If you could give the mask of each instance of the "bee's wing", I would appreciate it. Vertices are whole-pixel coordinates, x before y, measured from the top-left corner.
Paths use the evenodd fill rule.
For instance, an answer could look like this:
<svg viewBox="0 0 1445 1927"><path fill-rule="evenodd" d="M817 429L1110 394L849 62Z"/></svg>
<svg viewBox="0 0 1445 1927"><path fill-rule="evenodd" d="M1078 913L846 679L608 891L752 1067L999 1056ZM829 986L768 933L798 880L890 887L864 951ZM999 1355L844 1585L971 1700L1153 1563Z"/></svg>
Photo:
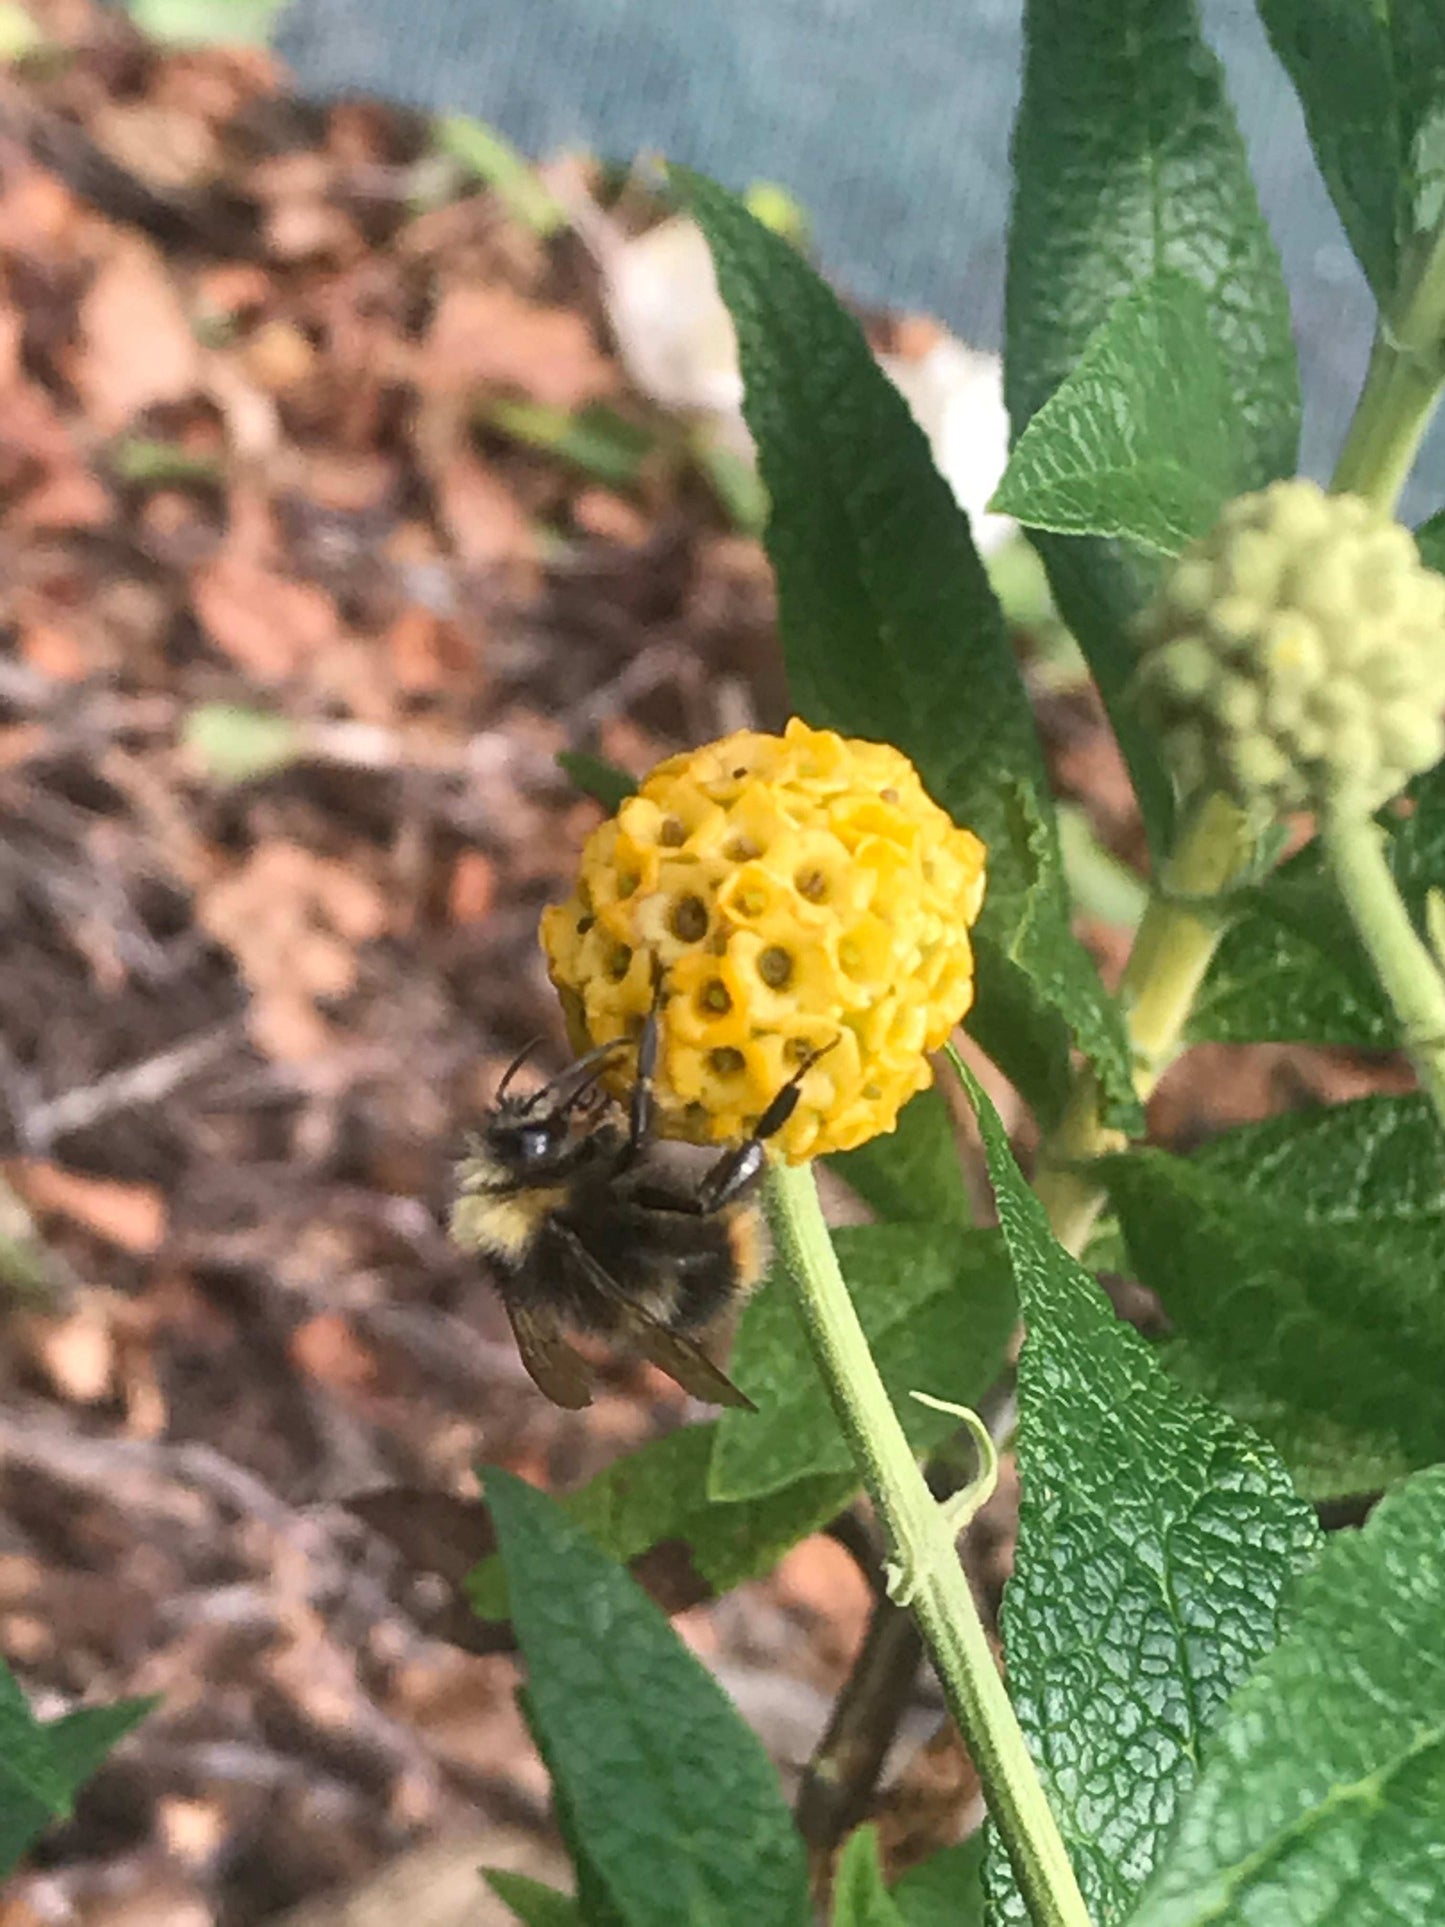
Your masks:
<svg viewBox="0 0 1445 1927"><path fill-rule="evenodd" d="M632 1320L639 1345L649 1359L692 1395L708 1403L757 1410L756 1405L706 1354L699 1345L685 1335L668 1330L634 1307L632 1311Z"/></svg>
<svg viewBox="0 0 1445 1927"><path fill-rule="evenodd" d="M573 1259L619 1315L620 1321L647 1357L686 1390L705 1402L757 1410L752 1400L736 1386L693 1340L658 1323L624 1291L568 1227L553 1224L553 1234L561 1237Z"/></svg>
<svg viewBox="0 0 1445 1927"><path fill-rule="evenodd" d="M591 1371L581 1356L564 1341L552 1316L503 1300L522 1362L530 1377L547 1398L560 1407L572 1410L584 1409L592 1403Z"/></svg>

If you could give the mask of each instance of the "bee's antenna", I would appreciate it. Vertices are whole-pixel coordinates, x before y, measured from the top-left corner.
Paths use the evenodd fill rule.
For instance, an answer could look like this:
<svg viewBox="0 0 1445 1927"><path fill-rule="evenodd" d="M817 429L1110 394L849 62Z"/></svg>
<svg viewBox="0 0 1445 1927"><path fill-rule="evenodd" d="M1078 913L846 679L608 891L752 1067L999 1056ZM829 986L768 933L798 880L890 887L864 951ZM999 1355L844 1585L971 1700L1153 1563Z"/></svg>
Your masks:
<svg viewBox="0 0 1445 1927"><path fill-rule="evenodd" d="M597 1087L608 1066L604 1062L593 1069L583 1082L578 1085L567 1097L565 1107L569 1110L582 1108L585 1104L594 1100L598 1094Z"/></svg>
<svg viewBox="0 0 1445 1927"><path fill-rule="evenodd" d="M540 1035L531 1039L514 1059L504 1073L498 1085L494 1101L499 1102L503 1099L515 1076L538 1046L545 1040Z"/></svg>
<svg viewBox="0 0 1445 1927"><path fill-rule="evenodd" d="M624 1036L597 1047L578 1059L526 1100L527 1110L534 1110L550 1099L568 1108L605 1072L608 1059L621 1049L631 1048L631 1040ZM558 1100L555 1093L580 1072L585 1074L567 1096Z"/></svg>

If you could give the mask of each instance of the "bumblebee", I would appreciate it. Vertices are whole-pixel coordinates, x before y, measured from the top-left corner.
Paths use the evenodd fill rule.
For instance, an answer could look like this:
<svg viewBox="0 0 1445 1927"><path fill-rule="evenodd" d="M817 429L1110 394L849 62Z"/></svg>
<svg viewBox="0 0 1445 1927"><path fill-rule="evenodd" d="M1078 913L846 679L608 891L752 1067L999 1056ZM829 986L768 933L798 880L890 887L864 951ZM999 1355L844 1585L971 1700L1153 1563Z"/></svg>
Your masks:
<svg viewBox="0 0 1445 1927"><path fill-rule="evenodd" d="M490 1259L523 1364L540 1391L560 1407L579 1409L591 1403L591 1369L565 1339L566 1330L599 1335L628 1343L702 1401L753 1409L752 1402L708 1356L698 1341L758 1280L766 1246L755 1196L765 1166L764 1144L792 1115L812 1055L772 1100L750 1135L689 1178L653 1131L653 1084L659 1048L660 998L638 1037L636 1076L625 1113L602 1093L598 1080L628 1040L606 1044L578 1059L551 1082L529 1095L512 1095L510 1086L531 1048L514 1061L500 1082L494 1104L459 1171L460 1192L451 1217L454 1240Z"/></svg>

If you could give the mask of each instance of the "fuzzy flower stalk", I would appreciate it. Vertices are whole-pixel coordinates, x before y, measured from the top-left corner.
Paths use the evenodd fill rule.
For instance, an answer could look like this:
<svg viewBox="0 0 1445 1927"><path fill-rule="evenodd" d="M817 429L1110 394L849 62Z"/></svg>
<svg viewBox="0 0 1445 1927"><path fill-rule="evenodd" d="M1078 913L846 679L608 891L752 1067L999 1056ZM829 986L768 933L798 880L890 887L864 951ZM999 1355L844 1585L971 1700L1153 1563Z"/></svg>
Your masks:
<svg viewBox="0 0 1445 1927"><path fill-rule="evenodd" d="M933 1500L871 1355L822 1217L809 1161L893 1130L904 1102L933 1081L926 1053L940 1047L973 1004L974 972L970 933L985 894L985 847L932 800L900 751L811 728L795 718L780 736L745 731L660 765L585 845L575 894L543 916L542 941L578 1053L639 1034L661 995L657 1122L663 1133L702 1144L745 1139L800 1068L799 1101L774 1137L768 1204L782 1269L840 1424L888 1541L890 1589L916 1615L1034 1919L1055 1927L1089 1927L1073 1871L1005 1691L954 1545L954 1531ZM630 1086L629 1052L619 1051L609 1077L618 1096Z"/></svg>

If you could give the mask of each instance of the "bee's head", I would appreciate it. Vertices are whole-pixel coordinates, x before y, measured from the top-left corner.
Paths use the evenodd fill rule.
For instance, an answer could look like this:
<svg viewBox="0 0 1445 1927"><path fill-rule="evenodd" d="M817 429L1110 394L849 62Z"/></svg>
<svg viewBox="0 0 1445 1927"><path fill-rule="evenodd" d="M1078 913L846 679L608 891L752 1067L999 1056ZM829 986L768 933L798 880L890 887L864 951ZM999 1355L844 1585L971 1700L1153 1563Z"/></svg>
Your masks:
<svg viewBox="0 0 1445 1927"><path fill-rule="evenodd" d="M626 1046L623 1039L595 1049L568 1067L559 1077L529 1094L512 1094L509 1085L534 1046L530 1044L504 1074L484 1133L488 1150L497 1162L518 1177L545 1172L557 1159L570 1139L573 1119L605 1101L597 1082L607 1062Z"/></svg>
<svg viewBox="0 0 1445 1927"><path fill-rule="evenodd" d="M557 1156L569 1136L569 1110L552 1102L545 1109L535 1107L531 1100L524 1098L507 1098L499 1101L486 1125L485 1136L487 1146L497 1162L518 1175L544 1170Z"/></svg>

